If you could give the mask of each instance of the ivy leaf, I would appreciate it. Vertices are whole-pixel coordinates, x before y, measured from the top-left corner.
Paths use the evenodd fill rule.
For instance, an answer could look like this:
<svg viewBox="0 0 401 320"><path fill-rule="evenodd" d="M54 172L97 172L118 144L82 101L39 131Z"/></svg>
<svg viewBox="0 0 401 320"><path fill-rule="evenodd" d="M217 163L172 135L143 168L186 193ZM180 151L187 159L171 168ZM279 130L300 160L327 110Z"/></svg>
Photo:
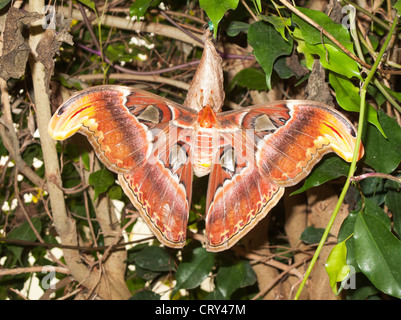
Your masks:
<svg viewBox="0 0 401 320"><path fill-rule="evenodd" d="M220 266L216 278L216 288L224 299L229 299L234 291L240 288L251 285L256 282L256 276L253 270L250 266L248 261L239 261L239 262L225 266Z"/></svg>
<svg viewBox="0 0 401 320"><path fill-rule="evenodd" d="M26 221L18 227L10 232L7 236L8 239L12 239L28 241L33 241L37 240L36 235L27 221ZM24 247L20 246L8 245L8 248L22 264L21 257ZM34 227L39 234L42 228L42 224L39 218L32 218L31 221Z"/></svg>
<svg viewBox="0 0 401 320"><path fill-rule="evenodd" d="M248 31L248 43L253 47L255 56L256 59L263 69L266 74L266 83L268 88L271 89L271 77L274 63L278 57L289 55L291 54L293 46L292 37L287 43L281 36L272 26L261 21L257 21L251 25Z"/></svg>
<svg viewBox="0 0 401 320"><path fill-rule="evenodd" d="M401 128L396 121L381 111L379 111L378 114L381 126L388 139L385 139L381 133L374 127L370 125L367 126L366 135L364 140L365 152L365 157L364 162L370 166L378 172L389 174L397 168L401 160Z"/></svg>
<svg viewBox="0 0 401 320"><path fill-rule="evenodd" d="M191 260L188 262L183 262L178 266L176 274L176 280L177 282L171 296L173 297L176 292L181 289L191 289L195 288L201 284L208 276L213 267L214 263L214 254L206 251L204 248L200 247L193 250Z"/></svg>
<svg viewBox="0 0 401 320"><path fill-rule="evenodd" d="M341 226L338 236L337 240L340 242L344 241L348 239L346 242L347 252L347 261L346 261L349 266L352 266L355 272L361 272L355 258L354 238L349 236L353 235L355 226L355 222L359 214L359 210L355 210L350 212L350 214L346 217Z"/></svg>
<svg viewBox="0 0 401 320"><path fill-rule="evenodd" d="M95 200L98 196L98 195L102 193L107 191L114 183L115 179L113 173L106 169L102 169L97 171L90 174L89 179L89 184L94 187L95 195Z"/></svg>
<svg viewBox="0 0 401 320"><path fill-rule="evenodd" d="M227 35L231 37L235 37L236 36L241 32L247 32L249 28L250 24L239 21L231 21L226 30Z"/></svg>
<svg viewBox="0 0 401 320"><path fill-rule="evenodd" d="M400 191L401 186L400 183L394 182L396 181L390 181L390 180L386 182L386 184L387 192L385 198L385 203L392 213L393 217L393 227L394 229L397 233L400 238L401 236L401 189Z"/></svg>
<svg viewBox="0 0 401 320"><path fill-rule="evenodd" d="M134 294L129 300L160 300L161 296L158 294L149 290L141 290Z"/></svg>
<svg viewBox="0 0 401 320"><path fill-rule="evenodd" d="M218 25L221 20L226 12L231 9L236 9L238 5L239 1L240 0L223 0L219 1L209 0L200 0L199 2L200 6L206 13L211 20L213 24L214 28L214 37L216 37L217 33Z"/></svg>
<svg viewBox="0 0 401 320"><path fill-rule="evenodd" d="M303 192L309 189L320 185L330 180L336 179L341 176L347 176L349 169L349 164L342 159L337 156L329 156L322 161L318 166L313 169L310 175L306 178L304 183L302 187L290 194L293 195L298 194Z"/></svg>
<svg viewBox="0 0 401 320"><path fill-rule="evenodd" d="M292 69L287 65L287 57L283 56L284 57L279 57L276 61L274 65L274 69L277 73L281 80L282 79L287 79L293 76L297 76L296 75Z"/></svg>
<svg viewBox="0 0 401 320"><path fill-rule="evenodd" d="M360 268L373 284L377 288L385 293L401 299L401 270L399 266L401 265L401 257L397 253L401 252L401 243L381 221L374 216L369 214L360 212L355 223L354 237L355 245L355 253L357 262Z"/></svg>
<svg viewBox="0 0 401 320"><path fill-rule="evenodd" d="M327 273L329 277L330 285L334 293L337 294L337 288L336 283L341 282L346 279L350 272L350 268L347 264L346 260L347 252L347 248L344 240L335 246L330 253L326 262L325 267Z"/></svg>
<svg viewBox="0 0 401 320"><path fill-rule="evenodd" d="M148 246L139 251L132 254L132 258L135 262L138 265L142 268L153 271L158 272L166 271L175 270L174 264L169 254L163 248L155 246Z"/></svg>
<svg viewBox="0 0 401 320"><path fill-rule="evenodd" d="M150 6L154 7L160 4L161 0L135 0L135 1L130 7L130 17L134 17L135 16L139 18L139 17L143 17Z"/></svg>
<svg viewBox="0 0 401 320"><path fill-rule="evenodd" d="M329 72L329 81L336 93L336 99L340 106L345 110L355 112L360 112L360 101L359 88L357 87L348 79L332 72ZM381 132L384 137L386 136L378 120L377 112L375 108L371 105L367 105L367 118L368 122L374 125Z"/></svg>
<svg viewBox="0 0 401 320"><path fill-rule="evenodd" d="M325 229L321 228L317 228L313 226L309 226L305 228L300 237L300 240L306 243L307 244L314 244L319 243L324 233Z"/></svg>
<svg viewBox="0 0 401 320"><path fill-rule="evenodd" d="M282 38L286 40L287 42L287 38L285 34L286 30L286 26L292 25L291 24L291 20L290 18L286 18L286 19L276 16L269 16L261 15L262 20L268 22L272 24L277 31L278 32L281 34Z"/></svg>
<svg viewBox="0 0 401 320"><path fill-rule="evenodd" d="M113 62L117 61L120 62L124 61L125 62L129 62L137 58L138 53L141 53L139 49L137 47L129 48L133 50L132 51L131 53L127 52L126 46L122 43L118 43L116 44L108 45L105 51L106 56Z"/></svg>
<svg viewBox="0 0 401 320"><path fill-rule="evenodd" d="M264 73L254 68L245 68L238 72L235 76L230 83L228 87L229 87L228 91L231 91L237 85L247 88L251 90L267 90L266 78Z"/></svg>
<svg viewBox="0 0 401 320"><path fill-rule="evenodd" d="M121 186L117 185L114 185L113 187L112 185L108 191L108 195L110 199L120 200L121 199L123 194Z"/></svg>

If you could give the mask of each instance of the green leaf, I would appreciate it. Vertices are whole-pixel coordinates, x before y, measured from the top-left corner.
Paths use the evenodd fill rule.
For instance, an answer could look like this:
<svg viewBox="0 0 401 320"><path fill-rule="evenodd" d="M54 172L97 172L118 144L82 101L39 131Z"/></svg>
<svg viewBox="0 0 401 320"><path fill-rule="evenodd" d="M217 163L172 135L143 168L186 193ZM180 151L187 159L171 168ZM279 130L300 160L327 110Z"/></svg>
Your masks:
<svg viewBox="0 0 401 320"><path fill-rule="evenodd" d="M8 239L12 239L28 241L34 241L38 239L34 231L31 227L27 221L26 221L18 227L10 232L7 236ZM23 251L24 247L20 246L8 245L8 248L15 256L21 263L21 255ZM42 228L42 224L39 218L32 218L31 221L36 231L40 234Z"/></svg>
<svg viewBox="0 0 401 320"><path fill-rule="evenodd" d="M4 8L11 0L1 0L0 3L0 10Z"/></svg>
<svg viewBox="0 0 401 320"><path fill-rule="evenodd" d="M143 268L136 263L134 263L135 269L135 273L137 276L145 281L151 281L157 277L162 273L160 272L152 271L148 269Z"/></svg>
<svg viewBox="0 0 401 320"><path fill-rule="evenodd" d="M370 166L378 172L389 174L397 168L401 160L401 128L396 121L381 111L378 112L379 120L384 132L388 139L385 139L381 133L374 127L370 125L367 125L366 134L364 141L365 151L365 155L364 162Z"/></svg>
<svg viewBox="0 0 401 320"><path fill-rule="evenodd" d="M345 110L355 112L360 112L360 95L359 93L360 89L353 84L350 80L330 71L329 76L329 81L336 93L336 99L340 106ZM384 137L386 136L378 120L377 112L375 108L369 104L367 107L367 118L368 122L374 125L381 132Z"/></svg>
<svg viewBox="0 0 401 320"><path fill-rule="evenodd" d="M401 0L399 0L394 4L393 8L397 10L398 15L401 15Z"/></svg>
<svg viewBox="0 0 401 320"><path fill-rule="evenodd" d="M206 13L211 20L213 24L214 28L214 37L216 37L217 33L218 25L221 20L226 12L231 9L236 9L238 5L239 1L240 0L223 0L219 1L209 0L200 0L199 2L200 6Z"/></svg>
<svg viewBox="0 0 401 320"><path fill-rule="evenodd" d="M239 261L239 262L225 266L220 266L216 278L216 288L224 299L229 299L234 292L238 289L252 284L256 282L256 276L253 270L250 266L248 261Z"/></svg>
<svg viewBox="0 0 401 320"><path fill-rule="evenodd" d="M139 291L132 296L129 300L160 300L160 295L156 293L149 290L141 290L143 291Z"/></svg>
<svg viewBox="0 0 401 320"><path fill-rule="evenodd" d="M363 179L360 183L361 190L363 195L365 199L368 199L374 202L378 205L380 205L384 202L387 191L385 188L385 180L381 178L377 177L372 177L368 179Z"/></svg>
<svg viewBox="0 0 401 320"><path fill-rule="evenodd" d="M348 265L353 267L355 272L360 272L360 270L355 257L354 242L354 238L349 236L353 235L354 230L355 226L355 222L359 214L359 210L355 210L350 212L350 214L344 220L341 226L338 236L338 241L341 242L347 239L346 243L347 251L347 260L346 260Z"/></svg>
<svg viewBox="0 0 401 320"><path fill-rule="evenodd" d="M360 78L360 73L359 68L357 63L341 50L334 46L330 44L325 44L324 46L321 44L315 44L313 45L306 42L306 47L309 52L313 55L318 55L320 58L320 62L325 69L331 70L335 72L343 75L349 78L356 77Z"/></svg>
<svg viewBox="0 0 401 320"><path fill-rule="evenodd" d="M289 18L283 18L276 16L269 16L261 15L262 20L268 22L272 24L277 31L278 32L280 33L283 39L288 40L285 34L286 32L287 26L290 26L291 24L291 19Z"/></svg>
<svg viewBox="0 0 401 320"><path fill-rule="evenodd" d="M303 40L302 35L298 27L293 32L293 36L296 41L298 44L296 47L297 52L301 53L304 57L305 58L304 62L306 67L310 70L312 71L315 58L313 54L309 52L309 51L306 45L306 41Z"/></svg>
<svg viewBox="0 0 401 320"><path fill-rule="evenodd" d="M283 79L287 79L295 75L296 77L296 75L292 69L287 65L287 57L283 56L284 57L279 57L274 64L274 69L277 73L280 78Z"/></svg>
<svg viewBox="0 0 401 320"><path fill-rule="evenodd" d="M359 266L362 271L377 288L385 293L401 299L401 256L397 253L401 252L401 243L381 221L374 216L366 213L359 213L356 221L354 234L356 259Z"/></svg>
<svg viewBox="0 0 401 320"><path fill-rule="evenodd" d="M241 32L247 32L249 28L250 24L239 21L231 21L226 30L227 35L231 37L235 37L236 36Z"/></svg>
<svg viewBox="0 0 401 320"><path fill-rule="evenodd" d="M266 78L264 73L254 68L245 68L238 72L235 76L230 83L228 87L229 87L228 91L231 91L237 85L247 88L251 90L267 90Z"/></svg>
<svg viewBox="0 0 401 320"><path fill-rule="evenodd" d="M157 272L175 270L174 264L169 254L163 248L155 246L150 246L144 248L138 252L132 253L132 258L135 262L137 264L142 268Z"/></svg>
<svg viewBox="0 0 401 320"><path fill-rule="evenodd" d="M105 51L106 56L110 59L111 63L116 61L120 62L124 61L125 62L129 62L137 58L137 55L140 51L135 47L131 48L133 52L129 53L128 54L125 44L121 43L117 43L117 44L108 45Z"/></svg>
<svg viewBox="0 0 401 320"><path fill-rule="evenodd" d="M161 0L135 0L135 1L130 7L130 17L134 17L135 16L139 18L144 16L149 7L155 7L160 4Z"/></svg>
<svg viewBox="0 0 401 320"><path fill-rule="evenodd" d="M351 52L354 53L353 44L349 33L347 29L341 24L335 22L322 12L310 9L299 7L296 8L313 20L331 34L338 41L346 48ZM301 18L294 14L293 13L292 18L295 24L297 24L300 29L304 39L307 43L312 45L321 44L323 36L323 41L325 45L330 44L338 48L331 40L324 35L321 34L321 32Z"/></svg>
<svg viewBox="0 0 401 320"><path fill-rule="evenodd" d="M293 14L292 19L299 27L301 34L297 33L297 37L301 37L306 42L303 48L308 50L310 54L316 54L320 56L320 61L325 68L344 75L350 78L355 76L361 79L359 68L358 64L318 30L295 14ZM298 7L298 9L321 26L331 34L347 49L351 52L353 52L353 47L348 30L341 24L336 23L323 13L319 11Z"/></svg>
<svg viewBox="0 0 401 320"><path fill-rule="evenodd" d="M253 47L255 56L256 59L263 69L266 74L266 83L268 88L271 89L271 77L274 63L278 57L289 55L291 54L293 46L292 38L287 42L282 37L272 26L261 21L257 21L251 25L248 31L248 44Z"/></svg>
<svg viewBox="0 0 401 320"><path fill-rule="evenodd" d="M171 296L173 297L176 292L181 289L192 289L197 287L207 278L213 267L214 263L214 254L206 251L204 248L200 247L193 250L191 258L189 262L184 262L180 263L177 269L176 276L176 286L173 291Z"/></svg>
<svg viewBox="0 0 401 320"><path fill-rule="evenodd" d="M306 243L307 244L314 244L319 243L322 237L325 230L326 229L320 228L316 228L313 226L309 226L305 228L300 237L300 240Z"/></svg>
<svg viewBox="0 0 401 320"><path fill-rule="evenodd" d="M94 1L90 0L77 0L94 11L96 11L96 7Z"/></svg>
<svg viewBox="0 0 401 320"><path fill-rule="evenodd" d="M327 273L329 277L330 285L334 293L337 294L337 288L336 283L341 282L346 279L350 271L350 267L347 264L346 260L347 252L347 248L344 240L335 246L330 253L326 262L325 267Z"/></svg>
<svg viewBox="0 0 401 320"><path fill-rule="evenodd" d="M98 196L98 195L102 193L107 191L114 183L115 179L113 173L106 169L101 169L97 171L90 174L89 179L89 184L94 187L95 195L95 200Z"/></svg>
<svg viewBox="0 0 401 320"><path fill-rule="evenodd" d="M355 244L354 237L349 237L354 234L355 226L356 221L361 210L355 210L351 211L347 218L342 223L338 236L338 241L341 242L347 239L346 243L347 251L347 262L348 266L352 266L355 272L361 272L358 264L356 259L355 248ZM363 202L363 210L362 212L370 215L382 222L385 227L389 230L391 229L391 222L389 218L376 202L369 198L365 198L364 200L359 202L357 206L361 207Z"/></svg>
<svg viewBox="0 0 401 320"><path fill-rule="evenodd" d="M401 192L400 187L401 187L400 183L394 182L396 181L390 181L390 180L386 182L386 184L387 192L385 198L385 203L391 212L393 216L393 227L394 229L397 233L400 238L401 236Z"/></svg>
<svg viewBox="0 0 401 320"><path fill-rule="evenodd" d="M121 186L117 185L114 185L113 187L112 185L108 191L108 195L110 199L114 199L119 200L121 199L123 194Z"/></svg>
<svg viewBox="0 0 401 320"><path fill-rule="evenodd" d="M389 231L391 231L391 222L388 216L377 203L371 199L365 198L364 201L364 207L363 211L364 213L374 217L380 221L386 228Z"/></svg>
<svg viewBox="0 0 401 320"><path fill-rule="evenodd" d="M302 187L290 194L293 195L298 194L303 192L309 189L320 185L330 180L336 179L341 176L347 176L349 169L349 164L342 159L337 156L331 156L326 158L316 167L312 171L310 175L306 178L304 183Z"/></svg>

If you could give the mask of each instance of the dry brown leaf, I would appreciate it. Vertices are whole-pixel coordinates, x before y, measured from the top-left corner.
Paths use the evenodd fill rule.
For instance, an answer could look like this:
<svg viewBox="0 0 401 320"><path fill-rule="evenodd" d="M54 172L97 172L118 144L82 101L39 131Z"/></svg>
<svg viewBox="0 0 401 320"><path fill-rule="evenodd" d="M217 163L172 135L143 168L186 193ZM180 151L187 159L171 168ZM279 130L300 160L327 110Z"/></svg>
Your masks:
<svg viewBox="0 0 401 320"><path fill-rule="evenodd" d="M24 75L27 61L31 51L27 41L23 36L21 32L22 25L27 25L43 17L43 15L35 12L25 13L11 6L8 12L3 33L3 52L0 58L0 77L6 81L10 78L15 78L17 79Z"/></svg>

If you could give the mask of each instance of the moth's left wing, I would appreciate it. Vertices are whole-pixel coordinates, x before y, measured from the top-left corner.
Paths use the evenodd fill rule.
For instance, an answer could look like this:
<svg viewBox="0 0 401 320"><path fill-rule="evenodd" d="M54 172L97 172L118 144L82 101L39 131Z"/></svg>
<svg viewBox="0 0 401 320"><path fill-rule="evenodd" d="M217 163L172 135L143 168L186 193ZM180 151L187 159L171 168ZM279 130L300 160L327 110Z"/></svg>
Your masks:
<svg viewBox="0 0 401 320"><path fill-rule="evenodd" d="M192 150L193 126L197 113L159 96L141 90L120 86L106 85L89 88L79 92L62 104L53 116L48 127L49 134L55 139L63 140L78 132L86 136L92 145L98 157L108 169L118 174L121 186L150 228L161 242L170 247L182 247L185 243L186 229L191 199L192 181L192 164L190 160Z"/></svg>

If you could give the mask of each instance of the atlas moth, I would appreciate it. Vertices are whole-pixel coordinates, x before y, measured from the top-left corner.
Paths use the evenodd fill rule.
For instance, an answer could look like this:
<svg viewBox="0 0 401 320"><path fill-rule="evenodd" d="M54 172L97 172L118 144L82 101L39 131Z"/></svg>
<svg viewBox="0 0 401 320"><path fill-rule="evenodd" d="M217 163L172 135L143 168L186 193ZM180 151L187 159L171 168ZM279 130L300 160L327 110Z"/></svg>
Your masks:
<svg viewBox="0 0 401 320"><path fill-rule="evenodd" d="M128 197L159 241L168 247L182 248L186 241L186 232L191 201L193 176L209 175L205 220L206 250L215 252L228 249L246 234L274 207L283 195L285 187L292 186L304 179L323 155L333 151L347 161L351 161L356 142L356 130L349 120L335 109L318 102L302 100L289 100L251 106L232 111L221 112L224 101L222 62L208 34L205 38L203 54L183 105L151 93L137 89L118 85L104 85L88 88L75 94L61 105L52 117L48 127L49 136L57 140L64 140L78 132L86 136L103 164L118 175L118 180ZM363 156L364 150L361 144L358 159Z"/></svg>

